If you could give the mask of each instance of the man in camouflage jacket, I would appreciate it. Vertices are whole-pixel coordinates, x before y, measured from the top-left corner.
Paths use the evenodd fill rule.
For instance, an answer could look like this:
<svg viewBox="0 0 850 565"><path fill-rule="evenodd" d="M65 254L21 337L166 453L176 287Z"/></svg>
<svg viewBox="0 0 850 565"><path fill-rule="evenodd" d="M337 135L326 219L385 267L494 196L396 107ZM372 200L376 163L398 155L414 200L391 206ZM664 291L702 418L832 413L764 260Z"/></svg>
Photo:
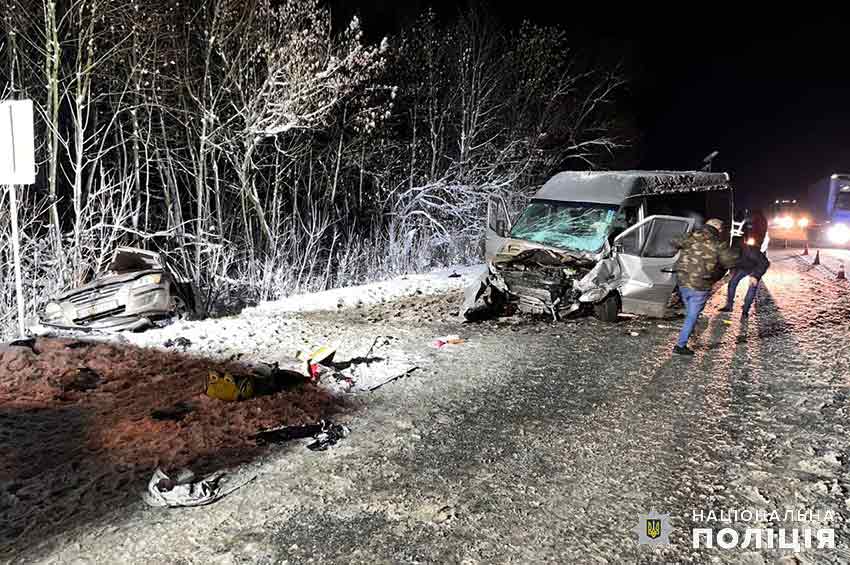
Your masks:
<svg viewBox="0 0 850 565"><path fill-rule="evenodd" d="M708 299L713 285L731 268L735 265L737 255L723 240L721 233L723 229L723 221L718 219L712 219L707 221L703 228L695 231L681 239L672 242L681 251L676 267L680 295L686 307L686 318L673 353L684 355L693 355L693 351L687 347L687 342Z"/></svg>

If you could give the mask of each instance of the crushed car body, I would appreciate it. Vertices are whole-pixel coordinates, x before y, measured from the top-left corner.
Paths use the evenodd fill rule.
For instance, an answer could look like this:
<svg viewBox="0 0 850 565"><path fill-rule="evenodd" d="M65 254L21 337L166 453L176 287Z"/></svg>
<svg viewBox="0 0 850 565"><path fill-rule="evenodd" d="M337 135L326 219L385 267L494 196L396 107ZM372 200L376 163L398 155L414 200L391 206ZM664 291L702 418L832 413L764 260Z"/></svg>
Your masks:
<svg viewBox="0 0 850 565"><path fill-rule="evenodd" d="M143 329L190 312L195 305L191 286L185 278L177 275L173 269L167 267L161 255L155 252L134 248L122 247L116 249L106 274L85 285L64 292L49 302L39 316L39 322L42 326L62 329L87 331L94 330L118 331Z"/></svg>
<svg viewBox="0 0 850 565"><path fill-rule="evenodd" d="M485 242L486 271L466 291L461 313L468 321L515 309L523 313L548 315L557 320L575 312L592 310L601 320L614 321L621 312L661 317L667 316L676 284L674 265L679 255L674 240L685 235L709 217L732 218L732 191L727 173L651 171L623 171L619 172L562 172L550 179L534 196L513 224L509 222L506 205L497 199L489 202Z"/></svg>

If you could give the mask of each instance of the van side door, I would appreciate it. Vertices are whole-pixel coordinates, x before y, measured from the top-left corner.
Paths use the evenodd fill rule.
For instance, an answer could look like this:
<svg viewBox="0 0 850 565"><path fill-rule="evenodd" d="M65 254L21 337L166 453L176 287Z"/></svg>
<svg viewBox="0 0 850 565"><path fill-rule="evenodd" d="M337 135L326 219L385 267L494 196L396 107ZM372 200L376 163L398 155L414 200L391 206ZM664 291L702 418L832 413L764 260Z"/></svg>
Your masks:
<svg viewBox="0 0 850 565"><path fill-rule="evenodd" d="M672 243L673 239L686 235L693 229L694 220L686 217L657 215L649 217L626 230L614 239L615 256L621 268L623 282L620 286L622 312L662 317L666 314L668 302L677 283L673 267L679 256L679 250Z"/></svg>

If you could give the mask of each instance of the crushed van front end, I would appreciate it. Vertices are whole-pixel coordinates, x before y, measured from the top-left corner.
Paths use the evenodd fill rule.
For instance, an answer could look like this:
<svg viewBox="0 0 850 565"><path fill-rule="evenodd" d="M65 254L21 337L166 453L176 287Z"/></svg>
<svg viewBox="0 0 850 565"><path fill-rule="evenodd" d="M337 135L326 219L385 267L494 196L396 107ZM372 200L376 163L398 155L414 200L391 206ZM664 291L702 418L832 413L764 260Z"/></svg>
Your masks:
<svg viewBox="0 0 850 565"><path fill-rule="evenodd" d="M462 312L467 319L474 319L483 315L516 311L526 314L546 315L558 320L580 310L585 303L582 298L594 285L585 280L594 269L596 260L587 256L576 255L542 247L527 247L519 252L501 254L488 264L487 269L478 280L468 287ZM510 243L505 249L511 250Z"/></svg>

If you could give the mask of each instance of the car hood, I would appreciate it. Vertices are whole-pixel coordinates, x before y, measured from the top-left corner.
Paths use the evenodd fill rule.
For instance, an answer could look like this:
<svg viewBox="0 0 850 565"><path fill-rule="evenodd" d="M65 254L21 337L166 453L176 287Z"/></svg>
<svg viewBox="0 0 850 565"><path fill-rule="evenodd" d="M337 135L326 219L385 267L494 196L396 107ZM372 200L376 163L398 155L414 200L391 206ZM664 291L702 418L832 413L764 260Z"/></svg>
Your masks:
<svg viewBox="0 0 850 565"><path fill-rule="evenodd" d="M58 295L52 302L62 302L74 296L84 294L108 285L119 284L132 281L140 277L150 274L164 273L162 269L150 269L125 273L112 274L100 277L93 281L84 285L64 292Z"/></svg>

